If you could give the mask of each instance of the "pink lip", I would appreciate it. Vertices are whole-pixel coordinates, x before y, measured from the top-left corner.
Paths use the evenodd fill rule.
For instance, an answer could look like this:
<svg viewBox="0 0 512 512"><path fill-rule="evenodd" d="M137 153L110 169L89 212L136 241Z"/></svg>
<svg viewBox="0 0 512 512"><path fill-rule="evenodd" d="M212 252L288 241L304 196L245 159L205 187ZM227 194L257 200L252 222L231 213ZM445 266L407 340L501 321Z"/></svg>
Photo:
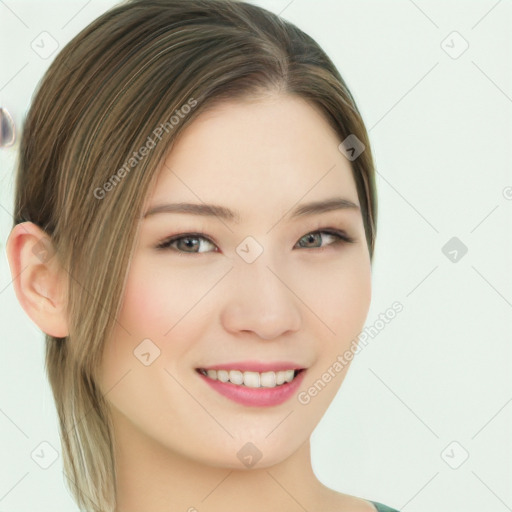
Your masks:
<svg viewBox="0 0 512 512"><path fill-rule="evenodd" d="M281 361L269 363L264 363L256 361L244 361L240 362L226 363L200 368L207 370L229 370L252 371L261 373L267 371L282 371L292 369L297 370L305 368L296 363L287 361Z"/></svg>
<svg viewBox="0 0 512 512"><path fill-rule="evenodd" d="M303 370L290 382L271 388L253 388L235 384L228 382L225 383L217 380L213 380L198 372L197 373L204 381L216 391L237 403L248 406L265 407L278 405L284 403L294 395L302 381L306 370ZM243 369L239 366L231 368L225 366L218 369ZM217 369L214 367L208 369ZM252 370L243 370L247 372ZM287 368L292 369L289 365Z"/></svg>

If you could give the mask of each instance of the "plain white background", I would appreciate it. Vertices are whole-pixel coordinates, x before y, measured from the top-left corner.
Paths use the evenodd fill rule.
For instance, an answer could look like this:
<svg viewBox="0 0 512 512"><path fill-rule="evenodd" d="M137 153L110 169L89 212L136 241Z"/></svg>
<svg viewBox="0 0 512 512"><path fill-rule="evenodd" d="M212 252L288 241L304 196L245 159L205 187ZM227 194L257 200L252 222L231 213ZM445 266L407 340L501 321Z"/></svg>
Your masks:
<svg viewBox="0 0 512 512"><path fill-rule="evenodd" d="M254 2L284 16L315 38L334 61L355 97L370 134L376 164L379 201L378 236L373 272L373 300L367 321L377 332L355 359L339 394L313 434L313 465L322 483L339 491L382 502L406 512L504 512L512 509L512 384L511 380L512 290L512 175L511 171L512 113L512 6L508 1L374 0L277 0ZM14 168L18 143L0 151L0 290L1 351L0 422L1 439L0 478L0 512L48 512L78 510L64 484L56 411L44 370L44 336L26 315L15 297L4 246L12 225ZM37 84L58 51L86 25L117 2L104 0L44 2L0 1L0 105L11 112L19 130ZM57 52L44 59L30 45L45 30L60 44ZM30 455L45 441L58 451L58 459L45 470ZM404 310L383 327L377 320L397 300Z"/></svg>

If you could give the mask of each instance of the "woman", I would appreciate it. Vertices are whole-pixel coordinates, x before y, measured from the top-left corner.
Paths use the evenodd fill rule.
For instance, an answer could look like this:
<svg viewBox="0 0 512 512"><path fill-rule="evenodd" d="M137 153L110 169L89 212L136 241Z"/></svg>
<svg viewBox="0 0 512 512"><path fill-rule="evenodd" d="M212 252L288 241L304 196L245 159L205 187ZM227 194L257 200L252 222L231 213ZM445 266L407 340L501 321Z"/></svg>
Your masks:
<svg viewBox="0 0 512 512"><path fill-rule="evenodd" d="M330 490L317 479L311 467L309 438L343 381L352 357L340 361L338 354L349 354L365 321L371 299L371 265L376 233L376 198L373 163L366 129L353 99L338 71L316 42L293 25L254 5L226 0L138 0L122 3L90 24L61 51L41 82L23 129L15 196L15 222L6 247L18 301L46 335L48 374L59 414L65 470L74 497L82 510L128 512L259 510L393 511L382 504Z"/></svg>

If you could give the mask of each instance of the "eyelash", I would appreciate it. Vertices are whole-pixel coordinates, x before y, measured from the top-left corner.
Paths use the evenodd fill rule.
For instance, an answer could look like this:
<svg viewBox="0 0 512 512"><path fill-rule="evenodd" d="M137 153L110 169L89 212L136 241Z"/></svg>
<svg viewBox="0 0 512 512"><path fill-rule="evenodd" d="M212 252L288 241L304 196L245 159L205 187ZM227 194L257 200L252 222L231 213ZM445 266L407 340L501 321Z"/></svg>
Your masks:
<svg viewBox="0 0 512 512"><path fill-rule="evenodd" d="M168 237L160 242L156 247L157 250L170 250L176 252L180 256L185 256L205 254L212 251L208 251L205 253L180 251L180 250L170 247L172 243L187 238L196 238L205 240L213 245L217 246L213 241L202 233L184 233ZM349 236L343 231L331 228L325 228L309 232L300 237L299 241L308 235L315 234L325 234L337 237L337 240L330 244L324 247L317 247L309 248L309 250L316 250L321 252L329 247L353 243L357 240Z"/></svg>

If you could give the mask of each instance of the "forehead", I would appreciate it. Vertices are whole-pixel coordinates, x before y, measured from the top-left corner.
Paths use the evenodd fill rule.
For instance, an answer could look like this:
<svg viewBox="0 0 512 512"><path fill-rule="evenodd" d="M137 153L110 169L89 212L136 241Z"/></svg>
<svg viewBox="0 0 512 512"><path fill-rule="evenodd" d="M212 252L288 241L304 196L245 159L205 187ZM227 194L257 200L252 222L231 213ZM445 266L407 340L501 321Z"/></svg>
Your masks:
<svg viewBox="0 0 512 512"><path fill-rule="evenodd" d="M297 203L326 199L336 196L346 198L357 204L357 192L350 163L338 149L341 140L318 109L299 97L287 95L274 95L264 99L248 101L225 102L202 114L182 132L159 169L156 181L147 201L148 206L168 202L198 202L222 204L241 212L242 219L261 215L266 212L273 213L272 217Z"/></svg>

